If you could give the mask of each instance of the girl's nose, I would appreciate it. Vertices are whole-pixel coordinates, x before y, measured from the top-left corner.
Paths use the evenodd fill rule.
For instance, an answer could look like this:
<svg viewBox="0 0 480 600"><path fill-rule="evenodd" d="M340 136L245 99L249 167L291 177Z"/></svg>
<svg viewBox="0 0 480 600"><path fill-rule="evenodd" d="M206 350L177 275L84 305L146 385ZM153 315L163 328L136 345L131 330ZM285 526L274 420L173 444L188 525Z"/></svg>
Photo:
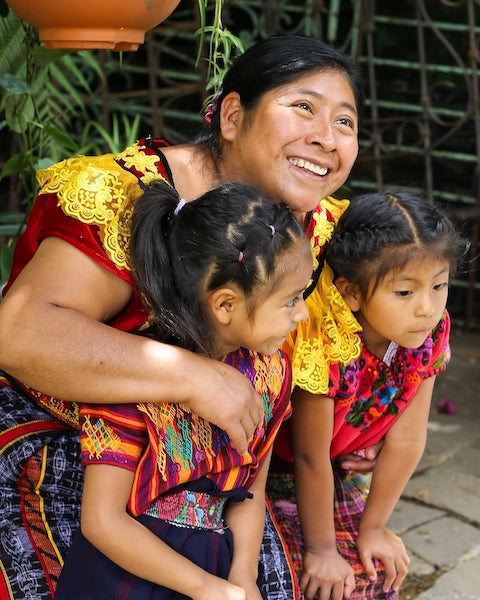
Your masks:
<svg viewBox="0 0 480 600"><path fill-rule="evenodd" d="M429 293L426 293L421 295L419 303L417 309L417 313L421 316L431 316L435 311L435 306Z"/></svg>
<svg viewBox="0 0 480 600"><path fill-rule="evenodd" d="M307 318L309 313L304 300L302 299L298 304L298 309L295 314L294 317L294 322L298 323L299 322Z"/></svg>

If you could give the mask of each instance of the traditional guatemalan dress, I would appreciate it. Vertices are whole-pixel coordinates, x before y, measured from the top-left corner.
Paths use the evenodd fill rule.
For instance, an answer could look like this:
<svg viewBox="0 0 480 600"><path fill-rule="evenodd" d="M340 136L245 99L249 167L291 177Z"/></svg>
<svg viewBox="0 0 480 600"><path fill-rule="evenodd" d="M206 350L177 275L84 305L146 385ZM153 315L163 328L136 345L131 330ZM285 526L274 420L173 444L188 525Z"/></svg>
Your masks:
<svg viewBox="0 0 480 600"><path fill-rule="evenodd" d="M0 371L0 599L5 600L51 600L74 532L78 527L80 501L83 480L78 433L79 409L77 404L42 394ZM166 144L162 140L144 139L116 155L68 159L38 173L41 190L31 212L25 232L17 243L11 277L5 292L36 251L42 239L51 236L58 237L73 245L105 268L131 285L133 292L129 304L107 324L122 330L135 330L146 324L147 314L128 268L126 252L129 238L129 201L140 194L143 186L156 178L163 178L174 185L169 167L161 150ZM320 313L335 313L339 300L335 288L320 278L323 250L336 222L349 202L327 198L307 217L305 225L310 238L316 270L309 291L313 297L319 285L324 290L318 305ZM327 361L352 357L357 351L354 333L356 326L343 306L336 318L328 317L328 328L315 340L299 344L302 360L310 353L315 357L313 361L325 375ZM289 600L298 597L298 588L292 589L291 565L285 556L285 544L279 536L276 521L267 515L261 562L269 584L266 589L270 600Z"/></svg>
<svg viewBox="0 0 480 600"><path fill-rule="evenodd" d="M82 405L80 412L82 462L87 465L106 464L134 471L134 480L127 511L167 544L209 572L226 579L229 573L234 546L230 530L223 524L223 509L227 501L249 501L249 489L271 447L280 424L291 413L290 396L291 385L290 364L281 351L267 357L241 349L225 357L225 361L247 376L263 400L265 415L263 423L257 428L245 456L239 455L231 446L225 432L194 414L183 404ZM125 600L187 599L182 594L131 575L104 556L78 532L75 537L56 590L56 600L82 600L120 597Z"/></svg>
<svg viewBox="0 0 480 600"><path fill-rule="evenodd" d="M364 511L368 490L364 476L342 471L335 461L341 456L350 453L361 453L365 448L379 442L413 399L422 381L443 371L450 358L449 335L451 322L446 311L443 317L421 347L414 349L403 348L391 343L383 359L379 359L368 350L360 333L361 355L348 364L332 363L329 368L328 387L324 394L334 399L334 423L330 454L334 471L335 496L334 501L334 518L338 550L354 569L356 587L349 600L385 599L393 600L399 597L397 592L384 593L382 589L384 580L383 565L375 559L378 577L376 582L369 582L364 572L356 546L359 524ZM293 558L297 575L301 575L303 548L301 528L294 496L293 475L283 472L272 476L271 489L273 509ZM277 438L275 451L287 464L293 462L287 422ZM302 372L302 364L298 359L296 368ZM303 323L304 330L308 330L308 323ZM327 264L324 269L329 272ZM305 367L311 369L310 363Z"/></svg>

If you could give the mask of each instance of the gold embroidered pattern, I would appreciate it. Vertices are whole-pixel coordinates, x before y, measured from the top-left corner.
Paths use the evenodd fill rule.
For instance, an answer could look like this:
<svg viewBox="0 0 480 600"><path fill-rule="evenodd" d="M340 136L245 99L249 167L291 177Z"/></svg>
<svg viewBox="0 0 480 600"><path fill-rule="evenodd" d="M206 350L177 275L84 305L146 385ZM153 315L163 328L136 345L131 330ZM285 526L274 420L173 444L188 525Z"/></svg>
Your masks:
<svg viewBox="0 0 480 600"><path fill-rule="evenodd" d="M99 419L94 423L92 423L89 416L86 416L81 430L86 434L85 447L89 454L89 458L94 458L99 459L106 450L110 450L113 452L117 450L121 442L120 438L111 427L106 425L103 419Z"/></svg>
<svg viewBox="0 0 480 600"><path fill-rule="evenodd" d="M158 172L156 164L160 160L156 154L152 155L142 152L142 147L135 144L118 154L107 154L96 157L88 157L70 158L45 169L37 171L37 178L41 188L41 194L53 193L57 195L58 204L66 214L84 223L99 226L101 241L110 260L121 269L128 269L127 258L127 250L130 231L130 220L132 209L130 203L142 192L139 182L147 183L156 178L164 179ZM134 172L143 174L138 178ZM126 165L124 169L119 163Z"/></svg>
<svg viewBox="0 0 480 600"><path fill-rule="evenodd" d="M335 226L341 215L347 208L349 204L349 200L339 200L332 197L328 197L323 199L320 203L322 211L313 213L314 227L313 234L310 239L311 248L313 260L313 269L315 272L319 265L318 258L325 245L331 237ZM331 220L333 216L333 221Z"/></svg>
<svg viewBox="0 0 480 600"><path fill-rule="evenodd" d="M292 360L293 384L315 394L324 394L328 393L329 373L329 364L337 362L347 364L360 355L361 347L361 340L358 334L361 327L333 283L333 272L325 262L316 288L306 301L309 312L309 318L299 324L296 330L287 337L285 348Z"/></svg>
<svg viewBox="0 0 480 600"><path fill-rule="evenodd" d="M79 422L79 405L75 402L68 402L55 397L44 394L30 387L25 384L21 384L22 388L26 390L30 397L34 398L36 402L50 414L71 427L78 428Z"/></svg>

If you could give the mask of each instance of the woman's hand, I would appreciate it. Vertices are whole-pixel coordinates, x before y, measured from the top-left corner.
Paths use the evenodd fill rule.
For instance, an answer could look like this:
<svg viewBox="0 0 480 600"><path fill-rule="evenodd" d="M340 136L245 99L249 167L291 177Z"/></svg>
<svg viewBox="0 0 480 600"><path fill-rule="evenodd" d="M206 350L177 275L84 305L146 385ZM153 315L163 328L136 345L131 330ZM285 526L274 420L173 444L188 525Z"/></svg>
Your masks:
<svg viewBox="0 0 480 600"><path fill-rule="evenodd" d="M130 285L91 259L77 248L59 238L46 238L0 304L0 367L24 383L45 394L73 401L90 403L165 402L186 402L198 414L226 431L234 447L242 454L246 452L247 441L262 418L263 407L260 399L246 377L231 367L180 348L112 328L106 324L125 308L131 297Z"/></svg>
<svg viewBox="0 0 480 600"><path fill-rule="evenodd" d="M407 575L410 561L402 539L386 528L384 527L375 529L371 528L364 529L360 528L359 536L357 542L360 559L367 575L371 581L375 581L377 577L377 573L373 561L374 557L380 560L383 564L385 571L385 581L383 587L383 592L397 591L400 585Z"/></svg>
<svg viewBox="0 0 480 600"><path fill-rule="evenodd" d="M313 599L319 589L319 600L341 600L344 598L348 598L354 589L355 585L354 573L352 568L344 558L339 554L335 548L330 548L320 553L316 553L305 551L303 558L303 571L300 582L300 587L307 600Z"/></svg>
<svg viewBox="0 0 480 600"><path fill-rule="evenodd" d="M264 408L261 399L247 378L236 369L224 363L214 360L201 357L201 366L196 368L198 375L192 378L192 386L188 401L190 409L208 421L213 423L227 432L232 446L241 454L246 454L248 445L248 441L253 435L256 428L262 421Z"/></svg>

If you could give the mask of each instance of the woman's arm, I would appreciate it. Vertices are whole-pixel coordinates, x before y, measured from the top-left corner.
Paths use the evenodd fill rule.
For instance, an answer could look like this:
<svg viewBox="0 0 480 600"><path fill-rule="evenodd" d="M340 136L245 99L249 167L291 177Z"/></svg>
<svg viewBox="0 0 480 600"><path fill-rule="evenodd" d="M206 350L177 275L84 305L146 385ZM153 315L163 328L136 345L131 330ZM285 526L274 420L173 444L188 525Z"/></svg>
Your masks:
<svg viewBox="0 0 480 600"><path fill-rule="evenodd" d="M85 476L81 515L81 526L83 534L93 545L114 562L127 571L141 578L177 591L194 600L246 600L245 591L221 578L211 575L171 548L128 514L126 508L133 480L133 473L124 469L101 464L87 466Z"/></svg>
<svg viewBox="0 0 480 600"><path fill-rule="evenodd" d="M193 411L227 431L234 445L241 454L246 451L247 441L260 421L263 409L260 399L247 379L236 370L218 361L208 359L179 348L117 330L104 324L123 309L130 299L131 289L129 285L68 243L58 238L47 238L41 244L35 255L20 274L0 304L0 367L21 381L47 394L74 401L93 403L109 403L177 401L187 402Z"/></svg>
<svg viewBox="0 0 480 600"><path fill-rule="evenodd" d="M361 560L367 574L375 580L376 574L372 560L374 556L381 560L385 568L386 574L384 590L397 590L407 573L409 560L401 539L386 529L386 525L406 485L422 456L426 443L428 418L435 377L430 377L422 382L415 396L386 435L382 450L377 459L364 514L362 518L359 530L358 547Z"/></svg>
<svg viewBox="0 0 480 600"><path fill-rule="evenodd" d="M331 398L314 395L298 388L293 394L292 438L295 461L295 483L298 508L302 529L305 548L301 587L307 599L313 598L320 587L320 599L340 600L349 596L354 588L354 577L352 568L337 551L334 523L334 492L333 475L330 458L330 447L333 428L334 402Z"/></svg>
<svg viewBox="0 0 480 600"><path fill-rule="evenodd" d="M253 494L253 498L240 502L229 502L225 520L232 531L234 542L234 553L228 581L245 588L248 600L261 600L261 596L257 585L259 556L265 524L266 505L265 500L265 487L271 455L271 451L263 462L257 477L249 491Z"/></svg>

